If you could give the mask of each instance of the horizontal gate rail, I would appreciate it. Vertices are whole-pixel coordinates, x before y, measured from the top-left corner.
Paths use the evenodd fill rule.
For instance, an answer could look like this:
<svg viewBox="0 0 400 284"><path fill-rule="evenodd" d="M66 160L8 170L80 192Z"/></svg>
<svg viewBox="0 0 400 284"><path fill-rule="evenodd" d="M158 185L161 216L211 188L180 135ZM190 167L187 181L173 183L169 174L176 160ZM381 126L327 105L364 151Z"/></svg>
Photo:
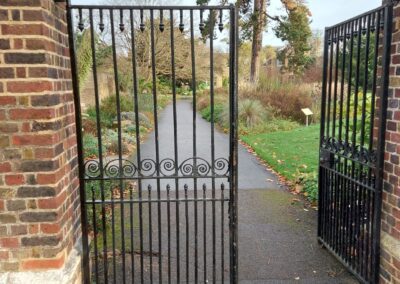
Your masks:
<svg viewBox="0 0 400 284"><path fill-rule="evenodd" d="M380 232L385 136L387 109L393 8L392 4L388 4L325 29L321 118L319 184L318 239L332 253L363 283L377 283L379 279Z"/></svg>
<svg viewBox="0 0 400 284"><path fill-rule="evenodd" d="M237 49L238 40L237 10L234 5L222 6L72 5L68 3L67 8L68 16L78 140L80 188L82 215L84 283L136 283L223 282L238 283L237 222ZM226 151L217 152L215 144L215 106L214 102L215 60L217 55L223 57L229 69L229 141L226 146ZM206 135L209 140L204 154L204 147L199 151L200 140L197 125L197 106L199 94L200 73L209 84L207 96L210 102L210 131ZM184 82L190 89L188 97L193 108L191 115L183 117L180 113L177 89L179 74L183 64L189 70ZM104 67L112 81L112 90L108 96L112 99L109 108L117 114L109 126L103 120L104 111L100 87ZM89 114L84 116L80 105L83 99L91 102L91 133L97 143L91 152L84 147L83 140L87 134L82 127ZM170 104L163 112L170 111L172 119L166 134L160 128L160 98L164 95L170 96ZM124 121L130 121L133 129L128 135L134 150L133 156L124 155ZM93 88L83 93L80 78L80 73L87 65L92 81L88 81ZM151 115L148 138L140 131L144 114ZM116 151L106 151L103 147L109 138L106 133L113 131ZM229 51L225 53L215 47L221 36L228 37ZM178 123L183 120L192 124L190 133L181 133ZM168 90L161 91L158 85L160 75L168 79ZM121 87L122 76L126 76L131 84L125 89ZM189 148L184 148L179 142L180 135L185 135ZM168 63L159 74L160 56ZM129 111L123 112L126 107L122 98L129 99ZM148 84L146 91L141 90L141 80ZM177 56L185 54L184 62ZM106 66L99 64L102 58Z"/></svg>

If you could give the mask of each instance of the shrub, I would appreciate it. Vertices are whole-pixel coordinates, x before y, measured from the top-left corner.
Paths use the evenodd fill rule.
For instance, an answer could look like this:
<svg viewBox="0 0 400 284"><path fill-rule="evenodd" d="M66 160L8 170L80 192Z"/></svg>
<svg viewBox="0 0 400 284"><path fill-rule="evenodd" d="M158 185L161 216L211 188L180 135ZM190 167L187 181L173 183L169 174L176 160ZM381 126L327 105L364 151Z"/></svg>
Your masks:
<svg viewBox="0 0 400 284"><path fill-rule="evenodd" d="M266 113L265 109L261 104L259 101L255 100L246 99L239 102L239 121L248 128L252 128L258 124L262 123L263 121L266 117Z"/></svg>
<svg viewBox="0 0 400 284"><path fill-rule="evenodd" d="M97 137L90 133L84 133L82 140L83 140L83 147L84 157L87 158L97 157L98 155L98 142Z"/></svg>
<svg viewBox="0 0 400 284"><path fill-rule="evenodd" d="M225 111L226 106L223 104L215 104L214 107L214 122L222 122L223 120L223 115ZM210 122L211 122L211 106L208 106L201 110L201 114L204 119Z"/></svg>
<svg viewBox="0 0 400 284"><path fill-rule="evenodd" d="M312 91L312 86L297 82L293 79L286 79L281 76L268 74L262 74L260 78L257 86L246 85L239 91L240 100L246 99L259 100L263 106L269 106L278 111L282 117L300 122L304 122L304 115L301 111L302 108L311 107L313 106Z"/></svg>
<svg viewBox="0 0 400 284"><path fill-rule="evenodd" d="M310 202L316 202L318 198L318 177L316 172L311 172L313 173L304 173L299 175L297 183L301 185L303 188L302 190L304 194Z"/></svg>
<svg viewBox="0 0 400 284"><path fill-rule="evenodd" d="M107 147L107 150L112 153L119 153L119 147L118 138L116 139L112 139L110 143ZM129 153L129 149L127 144L126 142L122 140L121 143L121 154L127 154Z"/></svg>

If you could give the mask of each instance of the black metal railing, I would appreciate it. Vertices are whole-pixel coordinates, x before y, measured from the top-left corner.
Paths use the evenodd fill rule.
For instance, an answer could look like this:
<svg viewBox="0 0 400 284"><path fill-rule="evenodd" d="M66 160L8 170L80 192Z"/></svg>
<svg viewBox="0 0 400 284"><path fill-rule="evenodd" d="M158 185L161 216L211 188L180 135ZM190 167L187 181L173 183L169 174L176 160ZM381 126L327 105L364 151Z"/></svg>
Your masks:
<svg viewBox="0 0 400 284"><path fill-rule="evenodd" d="M319 211L318 234L319 240L351 271L364 283L377 283L379 275L380 215L382 198L383 170L386 121L391 40L391 31L393 7L389 4L326 29L324 59L321 119L320 165L319 176Z"/></svg>
<svg viewBox="0 0 400 284"><path fill-rule="evenodd" d="M237 14L235 6L122 6L100 5L68 5L68 14L77 126L82 214L84 281L97 283L158 282L238 282L237 227ZM229 72L229 137L225 152L215 150L215 56L225 56ZM199 89L198 72L208 72L209 89L207 95L210 102L210 125L208 153L199 152L199 143L197 103ZM170 83L172 122L169 126L172 144L160 135L160 100L163 96L157 86L161 76L168 77ZM189 98L193 107L191 117L181 117L179 109L177 77L185 67L191 75L186 79L190 89ZM101 82L100 69L104 69L111 71L108 75L112 80L111 106L117 115L111 126L104 119L109 113L104 109L100 86ZM151 113L152 132L146 136L141 131L141 113ZM107 143L109 129L113 130L115 154L111 155L104 147ZM88 127L82 104L82 100L91 101L91 123ZM191 121L192 133L181 133L178 124L180 120ZM124 142L127 138L136 149L133 156L124 155ZM131 115L132 129L127 137L124 133L124 115ZM93 77L92 88L83 92L83 79L86 75ZM228 52L215 51L216 46L224 43L223 38L228 38ZM123 93L127 93L131 103L130 113L124 114L126 107ZM205 50L201 65L197 54L200 44ZM181 134L187 138L190 150L179 142ZM144 96L152 102L143 110L141 100ZM143 91L143 78L149 81L149 93ZM186 53L185 62L178 61L177 52ZM84 142L90 134L93 138L91 148ZM167 58L168 65L160 67L160 57ZM178 37L186 44L184 48L175 45ZM125 79L131 83L125 90L122 86ZM85 40L90 42L85 48Z"/></svg>

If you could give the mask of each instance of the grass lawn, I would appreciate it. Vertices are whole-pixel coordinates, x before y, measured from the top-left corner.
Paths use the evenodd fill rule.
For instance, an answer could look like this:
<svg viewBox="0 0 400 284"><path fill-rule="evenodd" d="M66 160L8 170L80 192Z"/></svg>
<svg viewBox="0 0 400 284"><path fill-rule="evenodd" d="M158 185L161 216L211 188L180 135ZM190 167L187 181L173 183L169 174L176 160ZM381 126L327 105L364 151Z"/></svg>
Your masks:
<svg viewBox="0 0 400 284"><path fill-rule="evenodd" d="M253 148L260 158L264 160L276 171L289 180L293 181L297 178L299 173L308 173L315 172L318 166L319 140L319 125L311 125L313 126L297 128L293 130L263 134L242 136L241 139Z"/></svg>

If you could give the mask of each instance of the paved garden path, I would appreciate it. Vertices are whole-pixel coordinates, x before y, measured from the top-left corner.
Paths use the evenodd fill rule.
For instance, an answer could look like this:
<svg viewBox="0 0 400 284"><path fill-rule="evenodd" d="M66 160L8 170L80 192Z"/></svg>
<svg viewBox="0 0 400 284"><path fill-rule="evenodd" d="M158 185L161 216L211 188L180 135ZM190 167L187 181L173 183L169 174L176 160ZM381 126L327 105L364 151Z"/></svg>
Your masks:
<svg viewBox="0 0 400 284"><path fill-rule="evenodd" d="M239 147L239 254L240 258L239 265L240 283L357 283L353 277L325 250L320 248L316 240L316 211L303 206L302 202L298 200L279 185L276 178L261 165L254 156L248 153L244 147ZM192 156L192 109L190 101L179 101L177 105L178 115L178 136L179 162ZM172 106L170 105L163 111L159 121L160 158L173 158L173 125ZM197 123L198 155L210 161L210 124L198 116ZM228 157L228 136L216 130L215 137L216 157ZM142 147L142 158L154 158L154 135L152 133ZM193 234L191 228L189 240L191 252L193 250ZM207 224L211 224L212 217L209 210ZM167 251L163 248L162 253L164 263ZM162 232L163 243L168 242L164 232ZM165 180L161 182L163 187L172 181ZM172 258L172 266L175 270L176 260ZM211 247L211 238L208 233L207 241ZM176 247L173 241L172 249L173 253ZM157 249L157 242L154 240L154 248ZM188 182L190 191L193 185ZM217 263L221 262L217 254ZM184 223L179 226L184 230ZM167 268L163 263L163 271ZM192 228L193 222L191 218L190 223ZM163 219L163 226L167 222ZM224 230L228 235L228 228ZM191 217L193 212L188 212ZM184 246L184 238L181 245ZM173 210L171 217L175 214ZM173 219L171 225L175 224ZM202 254L200 249L200 260Z"/></svg>

